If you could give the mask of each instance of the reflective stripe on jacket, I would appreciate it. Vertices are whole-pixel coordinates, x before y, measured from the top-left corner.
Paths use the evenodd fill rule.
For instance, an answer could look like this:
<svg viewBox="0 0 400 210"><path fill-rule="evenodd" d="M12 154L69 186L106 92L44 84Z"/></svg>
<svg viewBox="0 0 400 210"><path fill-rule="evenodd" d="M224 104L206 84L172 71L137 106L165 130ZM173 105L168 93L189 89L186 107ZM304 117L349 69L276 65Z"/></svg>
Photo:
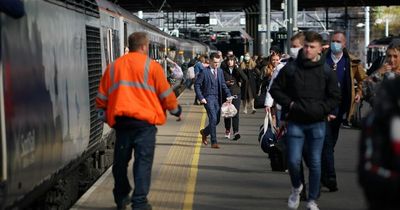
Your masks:
<svg viewBox="0 0 400 210"><path fill-rule="evenodd" d="M158 125L164 124L166 120L166 109L173 113L178 111L178 105L176 97L172 88L165 77L164 72L160 64L151 59L146 55L136 52L132 52L119 58L108 66L101 79L96 100L96 105L98 109L105 110L106 123L112 127L115 123L115 117L118 116L130 117L139 120L145 121L151 124Z"/></svg>

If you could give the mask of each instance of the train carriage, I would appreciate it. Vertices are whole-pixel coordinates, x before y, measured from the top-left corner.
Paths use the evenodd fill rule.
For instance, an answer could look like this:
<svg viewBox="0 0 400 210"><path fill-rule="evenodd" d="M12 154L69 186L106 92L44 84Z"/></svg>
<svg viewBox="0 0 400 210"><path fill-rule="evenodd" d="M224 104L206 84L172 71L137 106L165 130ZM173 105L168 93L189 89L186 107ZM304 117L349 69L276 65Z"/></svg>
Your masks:
<svg viewBox="0 0 400 210"><path fill-rule="evenodd" d="M1 47L0 74L0 132L1 136L0 147L0 208L22 208L35 204L37 209L68 209L81 193L112 164L113 131L98 119L94 101L97 94L98 85L102 74L108 64L123 55L129 34L138 31L147 31L151 40L149 53L152 58L162 62L168 48L173 45L179 48L189 42L193 49L189 47L183 48L189 57L197 53L206 53L207 47L200 43L174 38L154 27L111 2L104 0L23 0L26 15L18 20L0 13L1 29L0 33Z"/></svg>

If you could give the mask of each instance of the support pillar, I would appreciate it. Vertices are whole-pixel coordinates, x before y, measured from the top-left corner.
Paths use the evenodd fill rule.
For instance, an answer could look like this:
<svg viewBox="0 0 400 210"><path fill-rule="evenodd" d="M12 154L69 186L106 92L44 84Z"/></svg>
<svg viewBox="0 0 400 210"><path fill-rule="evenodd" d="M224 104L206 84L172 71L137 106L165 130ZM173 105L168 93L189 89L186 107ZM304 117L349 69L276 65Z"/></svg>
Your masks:
<svg viewBox="0 0 400 210"><path fill-rule="evenodd" d="M267 47L267 42L266 44L267 39L266 35L267 35L265 30L266 28L266 0L261 0L259 1L260 9L260 17L259 15L260 23L261 28L258 28L258 33L260 34L258 42L260 47L259 50L259 56L263 56L266 55ZM268 26L269 28L269 25ZM269 40L268 41L269 43Z"/></svg>

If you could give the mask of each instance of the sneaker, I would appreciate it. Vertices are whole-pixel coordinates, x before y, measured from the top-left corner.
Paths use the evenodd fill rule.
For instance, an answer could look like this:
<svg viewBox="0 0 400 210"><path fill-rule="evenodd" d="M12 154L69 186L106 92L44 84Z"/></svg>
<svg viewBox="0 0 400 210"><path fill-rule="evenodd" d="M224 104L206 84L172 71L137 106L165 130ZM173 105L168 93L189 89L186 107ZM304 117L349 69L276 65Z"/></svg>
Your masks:
<svg viewBox="0 0 400 210"><path fill-rule="evenodd" d="M242 137L241 136L239 133L235 133L234 136L233 140L237 141L238 140Z"/></svg>
<svg viewBox="0 0 400 210"><path fill-rule="evenodd" d="M246 114L247 114L247 110L243 110L243 113Z"/></svg>
<svg viewBox="0 0 400 210"><path fill-rule="evenodd" d="M342 124L342 127L345 128L349 129L353 127L352 126L350 122L346 121L345 120Z"/></svg>
<svg viewBox="0 0 400 210"><path fill-rule="evenodd" d="M300 201L300 194L303 188L303 187L302 183L298 188L293 188L292 186L292 191L289 197L288 202L288 208L291 209L295 210L299 207Z"/></svg>
<svg viewBox="0 0 400 210"><path fill-rule="evenodd" d="M230 137L230 130L226 130L225 133L225 138L229 139Z"/></svg>
<svg viewBox="0 0 400 210"><path fill-rule="evenodd" d="M253 110L251 114L255 114L256 112L256 110Z"/></svg>
<svg viewBox="0 0 400 210"><path fill-rule="evenodd" d="M314 200L310 200L307 204L307 210L319 210L318 206L315 202Z"/></svg>

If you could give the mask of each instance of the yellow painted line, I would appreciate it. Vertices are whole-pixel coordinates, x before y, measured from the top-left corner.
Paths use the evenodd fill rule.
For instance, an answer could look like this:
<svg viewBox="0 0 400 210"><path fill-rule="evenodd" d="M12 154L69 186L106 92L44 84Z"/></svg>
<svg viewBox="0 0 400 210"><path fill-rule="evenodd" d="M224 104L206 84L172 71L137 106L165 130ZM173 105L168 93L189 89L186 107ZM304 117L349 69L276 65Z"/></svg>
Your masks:
<svg viewBox="0 0 400 210"><path fill-rule="evenodd" d="M196 185L197 176L198 170L198 165L200 154L200 150L202 143L202 139L200 134L199 133L195 147L194 153L191 165L191 168L189 176L187 183L186 191L184 201L183 210L192 210L193 206L194 196ZM202 113L203 112L200 124L200 129L204 128L206 119L206 113L204 109L203 109Z"/></svg>

